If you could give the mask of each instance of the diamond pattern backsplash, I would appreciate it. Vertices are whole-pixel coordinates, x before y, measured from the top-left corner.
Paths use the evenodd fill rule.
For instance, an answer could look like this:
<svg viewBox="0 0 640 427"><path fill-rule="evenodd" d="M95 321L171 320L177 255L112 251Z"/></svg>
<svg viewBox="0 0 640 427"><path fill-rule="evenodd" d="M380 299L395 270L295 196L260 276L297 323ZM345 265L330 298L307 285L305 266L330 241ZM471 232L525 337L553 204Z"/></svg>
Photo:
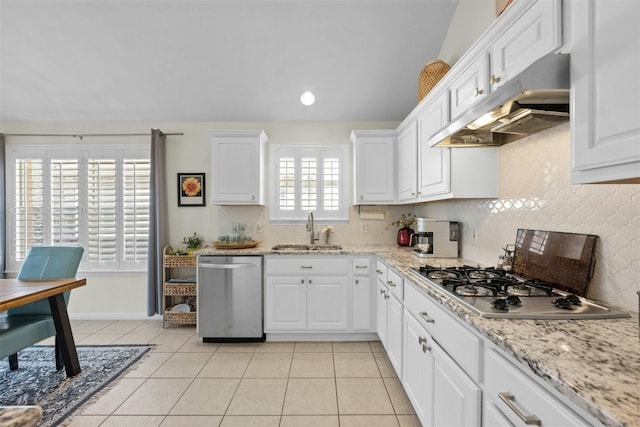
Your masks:
<svg viewBox="0 0 640 427"><path fill-rule="evenodd" d="M416 214L433 218L455 220L461 223L461 257L487 264L495 265L504 245L514 242L517 229L522 228L595 234L600 238L597 244L595 273L588 292L590 298L633 311L638 311L638 297L636 293L640 288L640 184L602 184L570 185L570 145L569 124L567 123L510 144L500 147L500 197L494 200L450 201L422 204L416 208ZM472 229L479 229L479 244L472 243Z"/></svg>

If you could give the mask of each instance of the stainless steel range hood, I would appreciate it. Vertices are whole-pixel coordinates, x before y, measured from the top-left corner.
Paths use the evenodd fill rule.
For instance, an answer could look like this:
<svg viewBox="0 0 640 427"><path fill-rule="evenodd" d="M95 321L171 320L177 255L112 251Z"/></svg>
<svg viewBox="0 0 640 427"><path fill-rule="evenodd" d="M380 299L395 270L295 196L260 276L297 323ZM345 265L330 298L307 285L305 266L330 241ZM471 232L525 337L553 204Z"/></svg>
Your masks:
<svg viewBox="0 0 640 427"><path fill-rule="evenodd" d="M542 58L471 107L461 115L452 120L449 125L434 135L430 141L439 141L432 146L444 147L471 147L500 145L520 139L569 120L569 99L570 77L569 54L551 54Z"/></svg>

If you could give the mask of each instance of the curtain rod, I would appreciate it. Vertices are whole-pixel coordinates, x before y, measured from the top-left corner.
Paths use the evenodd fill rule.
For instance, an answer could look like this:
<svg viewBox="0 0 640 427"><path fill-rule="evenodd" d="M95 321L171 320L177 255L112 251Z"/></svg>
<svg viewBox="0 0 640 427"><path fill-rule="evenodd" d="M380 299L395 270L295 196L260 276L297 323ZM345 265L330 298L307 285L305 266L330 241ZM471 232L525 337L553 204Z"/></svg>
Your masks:
<svg viewBox="0 0 640 427"><path fill-rule="evenodd" d="M91 134L85 133L63 134L49 134L45 133L41 134L37 133L31 134L18 134L6 133L2 135L9 136L16 136L39 137L44 137L48 136L55 137L71 137L78 138L82 140L85 137L106 137L129 136L149 136L152 134L149 132L145 133L97 133ZM184 136L183 132L176 132L172 133L163 133L163 135L170 136Z"/></svg>

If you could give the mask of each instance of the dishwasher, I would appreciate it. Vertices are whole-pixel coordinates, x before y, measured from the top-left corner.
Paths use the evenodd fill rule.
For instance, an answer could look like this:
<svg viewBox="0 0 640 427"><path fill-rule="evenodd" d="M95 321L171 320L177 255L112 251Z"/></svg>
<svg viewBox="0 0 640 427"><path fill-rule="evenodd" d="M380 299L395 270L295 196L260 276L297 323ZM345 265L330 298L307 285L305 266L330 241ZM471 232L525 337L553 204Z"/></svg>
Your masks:
<svg viewBox="0 0 640 427"><path fill-rule="evenodd" d="M265 336L263 330L263 272L261 256L231 256L199 255L197 265L197 332L204 342L235 342L264 341Z"/></svg>

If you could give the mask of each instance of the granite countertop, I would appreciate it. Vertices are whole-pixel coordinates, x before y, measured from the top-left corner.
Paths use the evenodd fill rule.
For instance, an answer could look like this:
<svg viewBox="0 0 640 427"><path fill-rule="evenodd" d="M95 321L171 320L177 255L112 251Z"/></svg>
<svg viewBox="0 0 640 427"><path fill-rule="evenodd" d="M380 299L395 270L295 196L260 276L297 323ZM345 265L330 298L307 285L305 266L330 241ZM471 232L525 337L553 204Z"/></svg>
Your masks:
<svg viewBox="0 0 640 427"><path fill-rule="evenodd" d="M239 250L221 250L208 247L197 252L203 255L316 255L339 254L343 255L366 254L379 256L394 270L419 287L453 315L457 317L510 355L519 362L522 369L537 377L605 425L622 427L636 425L640 417L640 333L638 313L632 313L631 318L598 320L523 320L486 318L479 316L452 300L429 282L411 273L409 268L428 262L423 259L418 260L409 248L400 248L394 245L345 245L342 250L298 250L274 251L271 244L262 244L254 248ZM465 264L478 265L474 261L459 259L429 259L430 263L445 266Z"/></svg>

